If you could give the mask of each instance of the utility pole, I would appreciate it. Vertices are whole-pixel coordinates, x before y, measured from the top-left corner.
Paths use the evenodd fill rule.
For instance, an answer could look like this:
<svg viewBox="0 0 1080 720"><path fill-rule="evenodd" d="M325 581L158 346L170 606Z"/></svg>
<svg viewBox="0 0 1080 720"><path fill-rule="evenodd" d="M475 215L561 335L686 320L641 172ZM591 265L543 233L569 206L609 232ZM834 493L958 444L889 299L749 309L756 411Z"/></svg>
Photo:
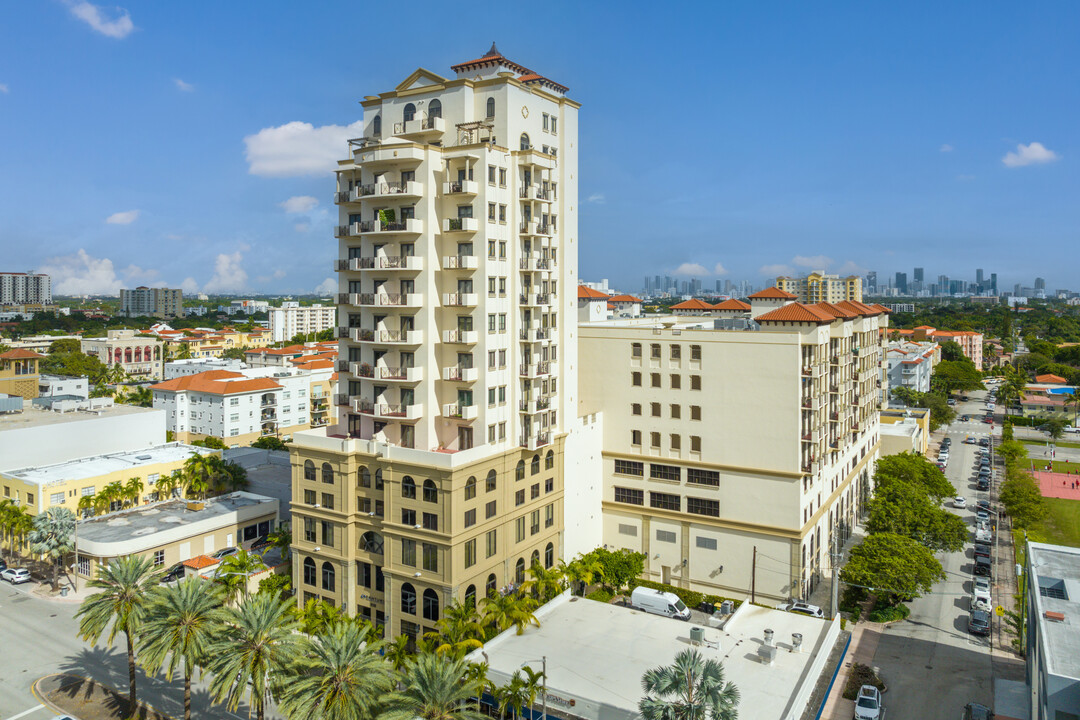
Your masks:
<svg viewBox="0 0 1080 720"><path fill-rule="evenodd" d="M756 575L756 544L753 548L752 570L751 589L751 603L755 603Z"/></svg>

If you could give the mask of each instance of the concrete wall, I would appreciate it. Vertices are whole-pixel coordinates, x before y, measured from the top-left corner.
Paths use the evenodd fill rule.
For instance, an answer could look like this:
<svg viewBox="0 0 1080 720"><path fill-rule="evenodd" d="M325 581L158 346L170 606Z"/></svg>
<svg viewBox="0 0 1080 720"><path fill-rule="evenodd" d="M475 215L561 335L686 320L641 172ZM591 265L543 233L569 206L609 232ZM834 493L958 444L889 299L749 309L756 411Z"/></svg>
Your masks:
<svg viewBox="0 0 1080 720"><path fill-rule="evenodd" d="M114 415L106 413L100 416L92 412L79 412L80 420L74 421L13 427L5 426L0 431L0 470L10 470L56 463L79 458L126 451L163 444L165 440L165 411L147 409Z"/></svg>

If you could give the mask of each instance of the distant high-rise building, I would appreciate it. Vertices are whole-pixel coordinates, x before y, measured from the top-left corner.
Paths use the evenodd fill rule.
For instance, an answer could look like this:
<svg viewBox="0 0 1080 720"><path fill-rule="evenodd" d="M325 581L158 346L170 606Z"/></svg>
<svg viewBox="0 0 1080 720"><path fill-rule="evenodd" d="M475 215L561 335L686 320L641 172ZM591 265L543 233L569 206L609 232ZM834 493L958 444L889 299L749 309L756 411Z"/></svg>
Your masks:
<svg viewBox="0 0 1080 720"><path fill-rule="evenodd" d="M1045 291L1046 283L1044 278L1038 277L1035 280L1034 289L1039 292L1040 290Z"/></svg>
<svg viewBox="0 0 1080 720"><path fill-rule="evenodd" d="M869 293L874 293L878 290L877 283L877 271L869 271L865 278L865 285L864 290Z"/></svg>
<svg viewBox="0 0 1080 720"><path fill-rule="evenodd" d="M182 290L178 289L158 288L152 288L141 286L134 289L121 289L119 314L128 317L155 317L159 318L184 317Z"/></svg>
<svg viewBox="0 0 1080 720"><path fill-rule="evenodd" d="M717 279L715 285L715 289L717 293L723 293L723 285L724 281Z"/></svg>
<svg viewBox="0 0 1080 720"><path fill-rule="evenodd" d="M984 270L980 268L976 270L976 283L981 286L984 282Z"/></svg>
<svg viewBox="0 0 1080 720"><path fill-rule="evenodd" d="M689 285L688 289L690 294L695 295L700 294L701 290L701 280L696 278L689 280Z"/></svg>
<svg viewBox="0 0 1080 720"><path fill-rule="evenodd" d="M52 304L51 283L51 278L48 274L15 273L0 273L0 305Z"/></svg>
<svg viewBox="0 0 1080 720"><path fill-rule="evenodd" d="M914 282L921 283L924 281L924 268L916 267L914 269L913 278Z"/></svg>
<svg viewBox="0 0 1080 720"><path fill-rule="evenodd" d="M907 274L903 272L896 272L895 277L894 286L900 295L906 295L908 292Z"/></svg>
<svg viewBox="0 0 1080 720"><path fill-rule="evenodd" d="M990 289L992 293L996 295L998 291L997 273L992 273L990 277Z"/></svg>
<svg viewBox="0 0 1080 720"><path fill-rule="evenodd" d="M937 292L934 294L948 294L949 288L949 279L947 275L939 275L937 282Z"/></svg>

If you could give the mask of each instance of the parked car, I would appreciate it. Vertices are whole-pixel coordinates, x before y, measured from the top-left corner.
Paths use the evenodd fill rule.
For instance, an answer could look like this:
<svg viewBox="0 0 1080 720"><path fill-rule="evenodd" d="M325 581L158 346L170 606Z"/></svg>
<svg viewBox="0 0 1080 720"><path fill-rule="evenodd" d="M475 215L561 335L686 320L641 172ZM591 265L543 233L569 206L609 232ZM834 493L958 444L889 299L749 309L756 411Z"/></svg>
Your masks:
<svg viewBox="0 0 1080 720"><path fill-rule="evenodd" d="M984 437L979 439L979 445L983 447L987 447L989 444L989 439Z"/></svg>
<svg viewBox="0 0 1080 720"><path fill-rule="evenodd" d="M250 551L257 552L269 548L272 544L268 537L264 536L256 539L250 547Z"/></svg>
<svg viewBox="0 0 1080 720"><path fill-rule="evenodd" d="M981 557L990 558L991 554L991 550L990 545L983 543L976 543L974 547L974 557L976 558Z"/></svg>
<svg viewBox="0 0 1080 720"><path fill-rule="evenodd" d="M166 570L160 581L162 583L177 581L183 578L185 574L185 568L181 563L177 563Z"/></svg>
<svg viewBox="0 0 1080 720"><path fill-rule="evenodd" d="M975 541L979 543L990 544L993 540L993 535L989 530L980 528L975 530Z"/></svg>
<svg viewBox="0 0 1080 720"><path fill-rule="evenodd" d="M984 477L980 477L977 482L977 489L980 491L985 491L989 490L989 482L988 478Z"/></svg>
<svg viewBox="0 0 1080 720"><path fill-rule="evenodd" d="M977 576L973 578L973 587L976 592L981 590L989 594L991 583L989 578Z"/></svg>
<svg viewBox="0 0 1080 720"><path fill-rule="evenodd" d="M988 612L992 609L992 606L989 591L983 592L975 589L970 597L970 608L972 611L976 610L980 610Z"/></svg>
<svg viewBox="0 0 1080 720"><path fill-rule="evenodd" d="M954 508L961 509L966 508L966 500L963 496L958 496L953 499L952 503Z"/></svg>
<svg viewBox="0 0 1080 720"><path fill-rule="evenodd" d="M969 633L976 635L989 635L990 631L990 613L984 610L972 610L969 615L968 628Z"/></svg>
<svg viewBox="0 0 1080 720"><path fill-rule="evenodd" d="M977 556L974 562L974 574L977 575L991 578L992 566L989 558Z"/></svg>
<svg viewBox="0 0 1080 720"><path fill-rule="evenodd" d="M983 499L979 499L975 508L987 511L988 513L991 512L991 505L989 500Z"/></svg>
<svg viewBox="0 0 1080 720"><path fill-rule="evenodd" d="M965 706L962 720L993 720L994 714L991 709L983 705L975 703L970 703Z"/></svg>
<svg viewBox="0 0 1080 720"><path fill-rule="evenodd" d="M881 720L884 716L884 709L881 702L881 694L877 687L870 685L864 685L860 687L856 700L854 716L855 720Z"/></svg>
<svg viewBox="0 0 1080 720"><path fill-rule="evenodd" d="M14 585L29 582L31 578L29 571L23 568L7 568L0 572L0 578Z"/></svg>
<svg viewBox="0 0 1080 720"><path fill-rule="evenodd" d="M976 510L976 519L980 521L990 521L990 516L989 512L981 508Z"/></svg>
<svg viewBox="0 0 1080 720"><path fill-rule="evenodd" d="M634 589L631 595L631 604L634 608L646 612L683 620L689 620L691 614L689 608L673 593L656 590L639 586Z"/></svg>
<svg viewBox="0 0 1080 720"><path fill-rule="evenodd" d="M824 618L823 610L818 606L809 604L801 601L794 601L794 602L783 604L776 609L779 609L802 614L818 618Z"/></svg>
<svg viewBox="0 0 1080 720"><path fill-rule="evenodd" d="M213 553L211 557L215 559L222 559L229 556L237 554L239 552L239 548L235 547L227 547Z"/></svg>
<svg viewBox="0 0 1080 720"><path fill-rule="evenodd" d="M977 442L975 438L968 436L963 441L964 444L976 444ZM967 418L967 416L964 416L965 421Z"/></svg>

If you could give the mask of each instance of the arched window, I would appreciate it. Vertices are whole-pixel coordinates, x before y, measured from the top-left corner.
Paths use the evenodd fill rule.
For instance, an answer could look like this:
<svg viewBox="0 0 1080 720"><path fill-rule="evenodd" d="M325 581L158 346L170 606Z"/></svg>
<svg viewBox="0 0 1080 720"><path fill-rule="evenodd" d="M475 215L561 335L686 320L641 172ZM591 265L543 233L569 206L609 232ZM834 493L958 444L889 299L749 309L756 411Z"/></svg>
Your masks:
<svg viewBox="0 0 1080 720"><path fill-rule="evenodd" d="M464 604L471 607L476 607L476 586L471 584L466 589L464 597Z"/></svg>
<svg viewBox="0 0 1080 720"><path fill-rule="evenodd" d="M306 557L303 563L303 580L304 584L314 586L317 584L317 570L315 561L310 557Z"/></svg>
<svg viewBox="0 0 1080 720"><path fill-rule="evenodd" d="M525 562L524 558L519 558L515 565L515 583L519 585L525 582Z"/></svg>
<svg viewBox="0 0 1080 720"><path fill-rule="evenodd" d="M134 351L134 362L142 362L142 347L136 347Z"/></svg>
<svg viewBox="0 0 1080 720"><path fill-rule="evenodd" d="M525 464L524 460L520 460L516 467L515 476L515 480L523 480L525 477Z"/></svg>
<svg viewBox="0 0 1080 720"><path fill-rule="evenodd" d="M373 118L372 125L372 132L374 136L381 136L381 115L377 115Z"/></svg>
<svg viewBox="0 0 1080 720"><path fill-rule="evenodd" d="M477 482L475 477L469 477L466 482L465 487L465 500L470 500L475 498L477 493L477 487L476 489Z"/></svg>
<svg viewBox="0 0 1080 720"><path fill-rule="evenodd" d="M430 479L425 479L423 486L423 501L431 503L438 503L438 489L436 484Z"/></svg>
<svg viewBox="0 0 1080 720"><path fill-rule="evenodd" d="M540 562L540 555L539 550L533 550L530 560L530 568L537 566Z"/></svg>
<svg viewBox="0 0 1080 720"><path fill-rule="evenodd" d="M371 488L371 477L370 472L366 466L362 466L358 472L359 487L364 488Z"/></svg>
<svg viewBox="0 0 1080 720"><path fill-rule="evenodd" d="M485 586L485 593L488 597L497 590L497 581L496 577L493 573L488 576Z"/></svg>
<svg viewBox="0 0 1080 720"><path fill-rule="evenodd" d="M531 462L531 474L534 475L538 474L540 471L540 457L537 453L533 458Z"/></svg>
<svg viewBox="0 0 1080 720"><path fill-rule="evenodd" d="M416 615L416 594L415 590L411 584L406 582L401 586L401 609L404 614Z"/></svg>
<svg viewBox="0 0 1080 720"><path fill-rule="evenodd" d="M441 100L435 99L430 101L428 108L428 117L429 119L442 117L441 110Z"/></svg>
<svg viewBox="0 0 1080 720"><path fill-rule="evenodd" d="M489 97L486 102L486 117L490 119L495 117L495 100L493 97Z"/></svg>
<svg viewBox="0 0 1080 720"><path fill-rule="evenodd" d="M495 470L490 470L486 478L486 492L491 492L495 490L497 486L497 475Z"/></svg>
<svg viewBox="0 0 1080 720"><path fill-rule="evenodd" d="M314 481L316 478L316 473L314 463L310 460L305 460L304 465L304 479L307 480Z"/></svg>
<svg viewBox="0 0 1080 720"><path fill-rule="evenodd" d="M322 590L335 591L335 571L333 566L329 561L325 561L322 565Z"/></svg>
<svg viewBox="0 0 1080 720"><path fill-rule="evenodd" d="M403 112L403 120L407 122L413 120L415 116L415 106L412 102L405 105Z"/></svg>
<svg viewBox="0 0 1080 720"><path fill-rule="evenodd" d="M374 480L374 489L379 491L383 490L383 473L381 468L379 468L375 471Z"/></svg>
<svg viewBox="0 0 1080 720"><path fill-rule="evenodd" d="M545 469L554 469L554 454L552 450L549 450L545 457Z"/></svg>
<svg viewBox="0 0 1080 720"><path fill-rule="evenodd" d="M409 476L403 476L401 483L401 494L403 498L412 499L416 499L416 486L414 480Z"/></svg>
<svg viewBox="0 0 1080 720"><path fill-rule="evenodd" d="M324 462L321 467L322 482L327 483L334 483L334 473L333 468L328 462Z"/></svg>
<svg viewBox="0 0 1080 720"><path fill-rule="evenodd" d="M439 602L437 594L434 590L429 588L424 591L422 598L422 613L424 619L432 621L439 621Z"/></svg>
<svg viewBox="0 0 1080 720"><path fill-rule="evenodd" d="M125 348L124 353L125 363L132 363L132 348L128 347L129 348Z"/></svg>
<svg viewBox="0 0 1080 720"><path fill-rule="evenodd" d="M361 537L359 543L359 548L363 551L374 554L382 555L384 551L383 549L384 543L383 538L379 533L372 531L367 531Z"/></svg>
<svg viewBox="0 0 1080 720"><path fill-rule="evenodd" d="M545 567L549 569L553 567L554 563L554 548L553 543L549 542L545 549L544 563Z"/></svg>
<svg viewBox="0 0 1080 720"><path fill-rule="evenodd" d="M522 133L520 139L520 150L529 150L531 146L529 137L527 133Z"/></svg>

